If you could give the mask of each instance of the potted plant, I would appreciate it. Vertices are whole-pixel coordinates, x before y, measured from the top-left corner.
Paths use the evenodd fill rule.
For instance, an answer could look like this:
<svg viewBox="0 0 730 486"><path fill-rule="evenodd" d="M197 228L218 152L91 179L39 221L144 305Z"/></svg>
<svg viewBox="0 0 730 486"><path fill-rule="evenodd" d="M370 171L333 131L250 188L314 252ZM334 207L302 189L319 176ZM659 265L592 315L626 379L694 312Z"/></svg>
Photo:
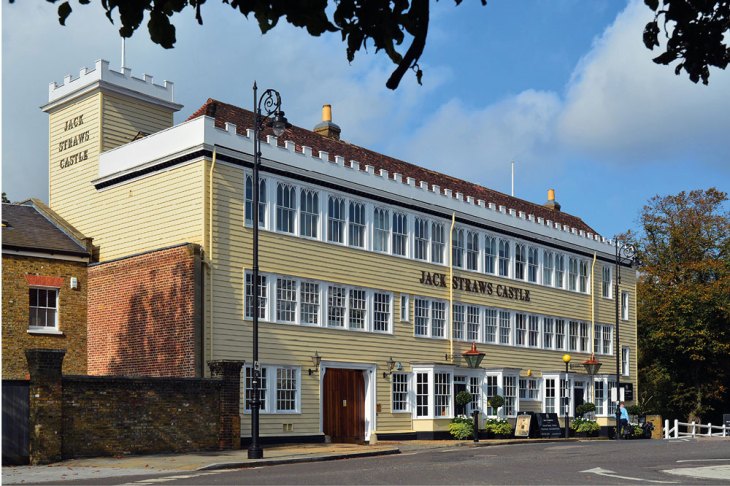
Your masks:
<svg viewBox="0 0 730 486"><path fill-rule="evenodd" d="M457 439L462 440L468 439L473 437L473 429L474 425L472 417L460 416L455 416L449 424L448 428L450 433L453 437Z"/></svg>
<svg viewBox="0 0 730 486"><path fill-rule="evenodd" d="M511 424L506 420L501 418L488 418L485 422L485 429L488 438L510 438L513 433L513 428Z"/></svg>
<svg viewBox="0 0 730 486"><path fill-rule="evenodd" d="M586 402L576 407L576 416L579 417L583 417L587 414L591 414L595 412L596 408L594 404L590 402Z"/></svg>
<svg viewBox="0 0 730 486"><path fill-rule="evenodd" d="M472 396L467 390L463 390L459 392L455 395L455 400L457 407L457 414L463 413L467 410L466 408L472 401Z"/></svg>
<svg viewBox="0 0 730 486"><path fill-rule="evenodd" d="M600 429L600 427L595 420L588 419L580 417L576 417L570 424L570 429L574 432L576 436L581 437L593 437L597 436Z"/></svg>
<svg viewBox="0 0 730 486"><path fill-rule="evenodd" d="M494 395L488 399L488 405L494 409L496 411L501 407L504 405L505 401L504 397L500 395Z"/></svg>

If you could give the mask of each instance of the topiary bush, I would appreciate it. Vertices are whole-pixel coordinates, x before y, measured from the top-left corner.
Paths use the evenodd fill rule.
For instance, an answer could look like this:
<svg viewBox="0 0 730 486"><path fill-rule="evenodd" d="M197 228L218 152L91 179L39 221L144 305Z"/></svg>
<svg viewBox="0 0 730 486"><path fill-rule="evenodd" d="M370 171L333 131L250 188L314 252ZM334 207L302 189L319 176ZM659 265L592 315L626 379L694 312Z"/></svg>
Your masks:
<svg viewBox="0 0 730 486"><path fill-rule="evenodd" d="M596 408L594 404L590 402L586 402L576 407L576 408L575 412L577 417L583 417L585 414L595 412Z"/></svg>
<svg viewBox="0 0 730 486"><path fill-rule="evenodd" d="M473 398L471 394L467 391L463 390L458 393L457 394L455 398L456 404L460 406L465 406L472 402Z"/></svg>
<svg viewBox="0 0 730 486"><path fill-rule="evenodd" d="M494 395L488 399L488 405L496 410L497 409L503 406L505 401L503 396L499 395Z"/></svg>

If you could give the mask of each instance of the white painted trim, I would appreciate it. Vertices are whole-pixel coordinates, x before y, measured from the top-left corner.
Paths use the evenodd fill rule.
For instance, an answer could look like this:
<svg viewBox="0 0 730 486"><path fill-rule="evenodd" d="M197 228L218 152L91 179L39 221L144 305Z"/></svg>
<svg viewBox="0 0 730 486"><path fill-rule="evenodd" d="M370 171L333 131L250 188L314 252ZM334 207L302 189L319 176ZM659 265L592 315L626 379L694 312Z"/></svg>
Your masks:
<svg viewBox="0 0 730 486"><path fill-rule="evenodd" d="M319 416L320 420L319 429L320 433L324 434L323 427L323 406L324 378L327 368L349 369L362 370L363 372L365 391L365 441L369 441L371 436L377 429L377 414L376 410L377 394L376 384L377 380L377 365L372 363L345 362L341 361L322 360L320 364L319 374L320 378L319 408Z"/></svg>
<svg viewBox="0 0 730 486"><path fill-rule="evenodd" d="M2 250L2 254L9 255L29 257L50 259L55 260L60 260L78 262L87 263L91 260L87 257L81 257L77 256L56 254L39 251L38 252L22 250L14 250L3 248Z"/></svg>

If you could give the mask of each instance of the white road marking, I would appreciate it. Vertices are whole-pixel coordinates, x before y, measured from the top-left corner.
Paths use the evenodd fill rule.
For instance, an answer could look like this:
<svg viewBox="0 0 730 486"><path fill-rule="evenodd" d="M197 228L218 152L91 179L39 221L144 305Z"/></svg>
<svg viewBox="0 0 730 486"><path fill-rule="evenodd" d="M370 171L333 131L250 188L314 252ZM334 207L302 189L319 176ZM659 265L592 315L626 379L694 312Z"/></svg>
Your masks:
<svg viewBox="0 0 730 486"><path fill-rule="evenodd" d="M647 479L624 476L616 474L614 471L609 470L598 467L592 469L581 471L583 473L590 473L602 476L611 477L611 478L627 480L643 482L657 483L666 484L676 484L677 482L673 481L669 481L651 480Z"/></svg>
<svg viewBox="0 0 730 486"><path fill-rule="evenodd" d="M715 465L711 466L707 466L692 468L682 468L666 470L662 471L662 472L674 475L680 476L714 480L722 479L723 480L730 480L730 465Z"/></svg>
<svg viewBox="0 0 730 486"><path fill-rule="evenodd" d="M221 471L213 471L209 472L204 472L195 474L177 475L155 478L146 479L134 482L135 483L128 483L124 486L132 485L145 484L151 484L162 483L180 479L187 479L199 477L214 474L219 474Z"/></svg>
<svg viewBox="0 0 730 486"><path fill-rule="evenodd" d="M679 460L675 461L678 463L693 462L702 462L721 461L725 461L730 462L730 458L725 458L723 459L697 459Z"/></svg>
<svg viewBox="0 0 730 486"><path fill-rule="evenodd" d="M451 452L460 451L464 451L465 449L461 447L457 447L457 448L444 449L439 452Z"/></svg>

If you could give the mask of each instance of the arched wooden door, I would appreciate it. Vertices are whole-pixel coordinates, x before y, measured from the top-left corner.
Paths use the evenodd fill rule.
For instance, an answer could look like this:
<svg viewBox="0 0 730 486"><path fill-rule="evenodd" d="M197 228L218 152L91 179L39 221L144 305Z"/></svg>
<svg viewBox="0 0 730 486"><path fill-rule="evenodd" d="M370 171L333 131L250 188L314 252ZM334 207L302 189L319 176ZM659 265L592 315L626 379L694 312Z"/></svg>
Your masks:
<svg viewBox="0 0 730 486"><path fill-rule="evenodd" d="M332 442L361 443L365 441L365 391L364 378L362 370L357 370L333 368L328 368L325 373L323 388L323 432L331 438Z"/></svg>

